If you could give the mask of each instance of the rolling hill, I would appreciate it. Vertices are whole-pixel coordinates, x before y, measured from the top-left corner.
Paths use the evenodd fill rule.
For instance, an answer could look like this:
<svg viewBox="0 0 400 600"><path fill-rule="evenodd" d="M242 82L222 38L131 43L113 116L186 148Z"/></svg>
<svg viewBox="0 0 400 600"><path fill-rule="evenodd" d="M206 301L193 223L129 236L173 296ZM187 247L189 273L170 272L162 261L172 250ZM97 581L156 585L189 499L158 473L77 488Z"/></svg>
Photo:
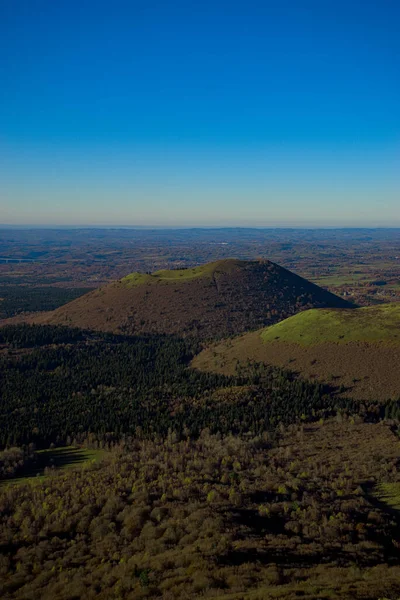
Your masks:
<svg viewBox="0 0 400 600"><path fill-rule="evenodd" d="M195 368L230 374L234 372L238 362L244 363L249 360L280 366L296 372L307 378L324 382L341 389L342 393L359 399L380 400L400 398L400 304L389 304L348 310L326 309L314 309L303 312L264 329L246 334L234 339L204 350L195 358L192 364Z"/></svg>
<svg viewBox="0 0 400 600"><path fill-rule="evenodd" d="M149 333L160 333L186 335L194 335L202 339L217 339L275 323L300 311L314 307L350 307L349 303L300 277L269 261L243 261L231 259L215 262L189 269L159 271L152 274L133 273L116 282L95 290L51 312L31 317L29 322L56 324L128 334Z"/></svg>

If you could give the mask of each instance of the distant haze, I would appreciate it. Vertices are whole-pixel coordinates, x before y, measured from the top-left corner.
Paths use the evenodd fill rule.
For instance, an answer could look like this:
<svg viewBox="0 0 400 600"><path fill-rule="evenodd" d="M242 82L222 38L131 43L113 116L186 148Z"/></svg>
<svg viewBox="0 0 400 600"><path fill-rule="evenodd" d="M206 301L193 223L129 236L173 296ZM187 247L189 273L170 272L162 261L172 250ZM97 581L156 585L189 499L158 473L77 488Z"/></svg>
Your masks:
<svg viewBox="0 0 400 600"><path fill-rule="evenodd" d="M200 3L177 2L93 2L42 0L38 3L6 0L0 3L0 78L0 223L30 225L157 226L259 226L326 227L400 226L400 3L392 0L335 0L299 0L235 3L219 0Z"/></svg>

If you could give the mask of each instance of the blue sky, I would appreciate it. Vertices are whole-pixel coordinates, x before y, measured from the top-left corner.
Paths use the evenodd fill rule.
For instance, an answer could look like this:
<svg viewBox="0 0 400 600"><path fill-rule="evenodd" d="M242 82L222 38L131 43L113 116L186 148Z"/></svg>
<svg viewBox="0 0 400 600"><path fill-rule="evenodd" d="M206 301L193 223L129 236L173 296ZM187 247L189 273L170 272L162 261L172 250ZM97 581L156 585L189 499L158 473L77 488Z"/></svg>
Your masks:
<svg viewBox="0 0 400 600"><path fill-rule="evenodd" d="M400 225L400 3L396 0L299 0L228 2L218 0L198 2L180 1L22 0L1 0L0 11L0 223L42 224L335 226Z"/></svg>

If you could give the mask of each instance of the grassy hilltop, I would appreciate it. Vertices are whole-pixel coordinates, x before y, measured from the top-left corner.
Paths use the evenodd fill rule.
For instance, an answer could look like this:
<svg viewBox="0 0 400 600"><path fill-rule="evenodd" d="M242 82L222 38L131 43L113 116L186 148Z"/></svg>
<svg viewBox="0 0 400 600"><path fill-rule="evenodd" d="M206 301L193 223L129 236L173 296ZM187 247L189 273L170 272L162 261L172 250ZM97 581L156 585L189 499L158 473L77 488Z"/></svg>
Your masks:
<svg viewBox="0 0 400 600"><path fill-rule="evenodd" d="M157 271L151 274L133 273L121 279L121 282L129 287L146 284L187 282L202 277L213 278L216 273L221 272L229 273L246 266L246 261L241 261L240 260L223 260L217 261L196 267L179 269Z"/></svg>
<svg viewBox="0 0 400 600"><path fill-rule="evenodd" d="M347 310L316 309L307 311L289 318L266 329L261 334L262 342L272 342L276 341L300 344L309 346L329 342L343 343L354 342L381 342L400 344L400 305L396 304L384 305Z"/></svg>

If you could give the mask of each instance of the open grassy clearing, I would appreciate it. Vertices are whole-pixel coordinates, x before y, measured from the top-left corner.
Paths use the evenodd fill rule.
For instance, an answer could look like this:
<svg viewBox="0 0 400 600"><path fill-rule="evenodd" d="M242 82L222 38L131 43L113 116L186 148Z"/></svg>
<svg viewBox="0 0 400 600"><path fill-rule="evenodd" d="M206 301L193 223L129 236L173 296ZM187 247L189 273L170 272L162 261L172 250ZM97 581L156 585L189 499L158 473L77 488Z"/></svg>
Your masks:
<svg viewBox="0 0 400 600"><path fill-rule="evenodd" d="M372 289L376 289L374 282L381 280L388 281L383 289L397 289L397 283L395 280L398 270L395 265L391 262L380 261L369 264L353 264L350 272L347 265L329 269L328 273L311 276L308 278L314 283L320 286L333 289L338 288L367 288L372 284Z"/></svg>
<svg viewBox="0 0 400 600"><path fill-rule="evenodd" d="M33 463L29 464L14 477L0 481L0 486L4 486L31 482L42 481L46 478L45 469L54 467L59 470L73 469L82 466L101 460L105 454L105 450L95 450L70 446L56 448L37 451L37 460Z"/></svg>
<svg viewBox="0 0 400 600"><path fill-rule="evenodd" d="M319 277L315 279L313 277L312 281L316 284L322 286L334 286L338 287L348 285L353 285L358 283L362 281L365 283L373 280L373 277L370 277L366 274L337 274L333 275L329 275L325 277Z"/></svg>
<svg viewBox="0 0 400 600"><path fill-rule="evenodd" d="M312 309L291 317L264 330L261 334L262 341L266 343L276 341L294 343L305 345L314 345L327 342L346 343L351 341L356 342L380 342L400 344L400 304L388 304L349 310L335 309Z"/></svg>
<svg viewBox="0 0 400 600"><path fill-rule="evenodd" d="M127 287L132 287L142 285L146 283L151 283L152 279L151 275L135 272L128 275L121 279L121 283Z"/></svg>
<svg viewBox="0 0 400 600"><path fill-rule="evenodd" d="M377 488L376 497L381 501L388 505L389 507L400 510L400 483L382 483Z"/></svg>

